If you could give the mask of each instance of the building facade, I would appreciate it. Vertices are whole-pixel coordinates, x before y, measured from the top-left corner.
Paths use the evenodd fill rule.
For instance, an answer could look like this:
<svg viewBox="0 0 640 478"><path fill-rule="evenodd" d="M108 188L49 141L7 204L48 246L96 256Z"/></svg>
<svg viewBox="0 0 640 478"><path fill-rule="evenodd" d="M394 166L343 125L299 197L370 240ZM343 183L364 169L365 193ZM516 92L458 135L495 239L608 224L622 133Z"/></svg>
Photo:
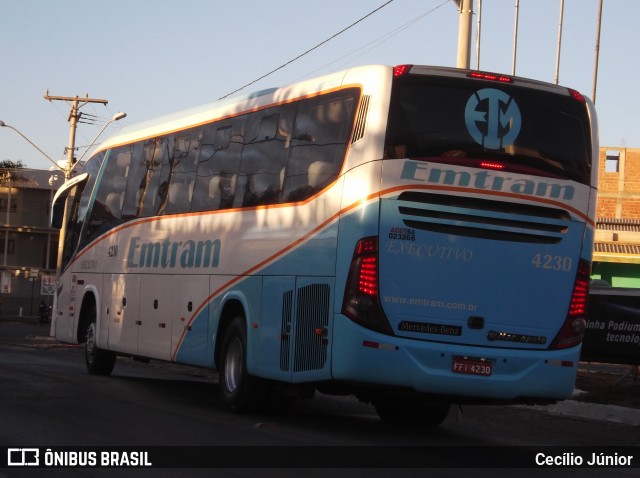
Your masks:
<svg viewBox="0 0 640 478"><path fill-rule="evenodd" d="M38 170L25 168L12 173L13 178L0 186L0 272L0 314L4 316L37 315L40 300L44 299L47 304L51 305L53 297L53 281L56 271L58 240L58 230L49 227L49 214L54 192L64 183L64 174L60 171Z"/></svg>
<svg viewBox="0 0 640 478"><path fill-rule="evenodd" d="M594 252L593 278L603 280L615 287L640 288L640 148L602 147L599 152L599 186L597 208L597 221Z"/></svg>

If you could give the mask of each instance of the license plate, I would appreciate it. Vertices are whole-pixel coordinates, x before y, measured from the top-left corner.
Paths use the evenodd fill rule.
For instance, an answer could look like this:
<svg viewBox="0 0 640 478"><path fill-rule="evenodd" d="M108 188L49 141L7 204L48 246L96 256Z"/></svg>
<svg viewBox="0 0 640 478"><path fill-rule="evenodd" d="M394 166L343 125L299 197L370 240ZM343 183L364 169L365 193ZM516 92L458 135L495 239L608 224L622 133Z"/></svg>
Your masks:
<svg viewBox="0 0 640 478"><path fill-rule="evenodd" d="M457 357L453 357L452 370L455 374L456 373L485 376L492 376L492 361L477 358Z"/></svg>

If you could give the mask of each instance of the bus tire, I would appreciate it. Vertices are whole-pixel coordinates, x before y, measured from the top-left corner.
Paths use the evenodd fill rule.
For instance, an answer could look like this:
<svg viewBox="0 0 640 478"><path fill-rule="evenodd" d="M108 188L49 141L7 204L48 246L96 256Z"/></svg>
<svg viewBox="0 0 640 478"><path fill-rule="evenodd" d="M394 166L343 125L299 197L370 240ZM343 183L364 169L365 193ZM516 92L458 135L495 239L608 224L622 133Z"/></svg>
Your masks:
<svg viewBox="0 0 640 478"><path fill-rule="evenodd" d="M85 358L87 370L90 374L97 375L109 375L113 370L116 360L116 354L112 352L98 348L96 344L96 324L95 320L92 320L87 327L85 337Z"/></svg>
<svg viewBox="0 0 640 478"><path fill-rule="evenodd" d="M220 370L219 375L220 394L223 402L229 409L235 412L247 412L256 411L263 406L266 396L266 381L249 374L246 367L247 353L247 332L244 317L238 316L232 320L225 333L222 345Z"/></svg>
<svg viewBox="0 0 640 478"><path fill-rule="evenodd" d="M375 409L381 419L386 422L391 424L421 426L426 426L431 427L440 425L447 417L450 410L451 404L444 402L426 402L422 400L410 399L379 399L374 402Z"/></svg>

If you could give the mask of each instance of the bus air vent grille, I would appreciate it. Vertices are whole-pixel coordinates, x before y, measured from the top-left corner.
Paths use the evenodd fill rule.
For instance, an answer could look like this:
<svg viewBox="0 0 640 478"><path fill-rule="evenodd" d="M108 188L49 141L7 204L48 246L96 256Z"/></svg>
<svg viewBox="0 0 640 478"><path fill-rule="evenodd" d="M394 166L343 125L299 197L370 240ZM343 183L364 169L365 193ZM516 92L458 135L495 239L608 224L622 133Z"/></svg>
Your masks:
<svg viewBox="0 0 640 478"><path fill-rule="evenodd" d="M417 192L404 192L399 197L399 211L406 227L453 235L472 237L493 240L551 244L561 242L570 226L570 214L565 210L548 207L490 200L464 196L455 196Z"/></svg>
<svg viewBox="0 0 640 478"><path fill-rule="evenodd" d="M370 100L370 95L363 95L358 111L351 144L355 143L364 137L366 124L366 120L368 112Z"/></svg>
<svg viewBox="0 0 640 478"><path fill-rule="evenodd" d="M292 313L293 291L291 290L283 294L282 314L281 325L281 338L280 361L280 369L283 371L290 371L290 347L289 342L292 318Z"/></svg>
<svg viewBox="0 0 640 478"><path fill-rule="evenodd" d="M330 288L328 284L312 284L298 289L297 296L295 334L294 372L323 369L325 365L327 356L327 336L329 312Z"/></svg>

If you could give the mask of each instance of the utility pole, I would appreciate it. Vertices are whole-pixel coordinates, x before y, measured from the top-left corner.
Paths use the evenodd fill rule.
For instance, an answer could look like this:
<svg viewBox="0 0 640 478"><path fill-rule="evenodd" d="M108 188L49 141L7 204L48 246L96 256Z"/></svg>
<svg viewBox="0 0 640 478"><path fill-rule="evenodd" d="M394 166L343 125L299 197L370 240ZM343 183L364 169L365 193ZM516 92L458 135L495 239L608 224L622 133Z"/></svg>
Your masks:
<svg viewBox="0 0 640 478"><path fill-rule="evenodd" d="M595 105L596 99L597 80L598 74L598 68L599 56L600 42L601 24L602 16L603 0L599 0L598 14L597 27L596 42L595 51L595 61L594 72L593 87L592 100Z"/></svg>
<svg viewBox="0 0 640 478"><path fill-rule="evenodd" d="M457 66L459 68L469 69L470 65L471 34L472 30L473 0L455 0L455 1L459 8L459 24L458 39Z"/></svg>
<svg viewBox="0 0 640 478"><path fill-rule="evenodd" d="M104 99L93 98L89 98L88 94L83 97L73 96L75 97L51 96L47 90L43 99L50 101L60 101L71 102L71 107L68 120L70 123L69 143L66 149L67 159L67 163L65 169L65 180L69 180L71 177L71 173L75 163L75 140L77 124L82 115L79 109L86 104L91 103L98 103L106 105L108 101Z"/></svg>
<svg viewBox="0 0 640 478"><path fill-rule="evenodd" d="M558 36L557 45L556 66L554 83L557 85L559 84L560 58L561 54L562 28L563 30L564 3L564 0L560 0L560 10L559 17Z"/></svg>
<svg viewBox="0 0 640 478"><path fill-rule="evenodd" d="M517 48L518 29L519 19L519 0L515 0L515 5L514 28L513 52L512 57L512 76L516 75Z"/></svg>
<svg viewBox="0 0 640 478"><path fill-rule="evenodd" d="M478 7L476 33L476 70L480 70L480 63L481 41L481 27L482 5L482 0L478 0Z"/></svg>
<svg viewBox="0 0 640 478"><path fill-rule="evenodd" d="M68 120L70 123L69 143L66 150L67 156L67 162L64 169L65 181L68 181L71 177L73 168L75 164L75 140L77 124L82 114L79 109L86 104L91 103L100 103L105 105L109 102L103 99L89 98L87 94L83 99L77 96L71 97L55 96L51 96L47 90L44 96L45 100L52 101L60 101L71 102L71 107ZM59 234L58 253L56 271L56 275L59 280L61 274L64 249L64 244L68 226L68 201L65 200L65 209Z"/></svg>

